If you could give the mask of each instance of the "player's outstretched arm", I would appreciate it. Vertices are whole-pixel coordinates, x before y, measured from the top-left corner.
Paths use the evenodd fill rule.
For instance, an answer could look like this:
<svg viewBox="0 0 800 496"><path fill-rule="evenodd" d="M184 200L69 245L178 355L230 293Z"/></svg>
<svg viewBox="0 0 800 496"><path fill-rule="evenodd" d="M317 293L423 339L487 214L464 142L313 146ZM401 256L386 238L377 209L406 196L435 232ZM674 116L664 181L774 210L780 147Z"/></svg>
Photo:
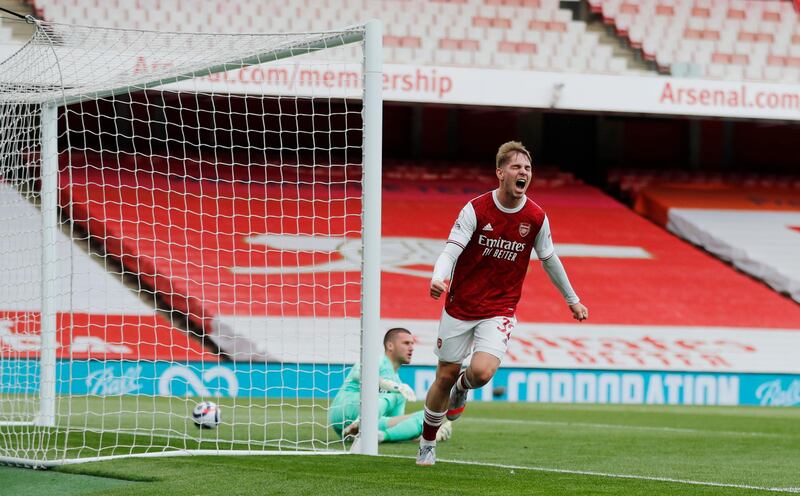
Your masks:
<svg viewBox="0 0 800 496"><path fill-rule="evenodd" d="M552 255L542 261L543 267L552 282L564 297L575 319L579 321L582 321L588 318L588 309L583 305L572 287L570 283L562 263L556 254L552 252Z"/></svg>
<svg viewBox="0 0 800 496"><path fill-rule="evenodd" d="M563 265L555 251L549 224L549 221L546 216L535 241L534 248L542 263L544 269L553 284L560 292L565 299L575 319L579 321L582 321L588 318L588 309L581 303L579 298L572 287Z"/></svg>

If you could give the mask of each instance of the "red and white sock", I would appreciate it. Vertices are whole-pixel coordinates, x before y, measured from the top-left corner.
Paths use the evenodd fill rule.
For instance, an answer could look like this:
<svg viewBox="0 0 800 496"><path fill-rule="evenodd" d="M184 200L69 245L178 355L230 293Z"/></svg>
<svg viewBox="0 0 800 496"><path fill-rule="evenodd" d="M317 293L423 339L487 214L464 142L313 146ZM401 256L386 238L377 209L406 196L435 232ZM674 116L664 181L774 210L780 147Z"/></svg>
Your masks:
<svg viewBox="0 0 800 496"><path fill-rule="evenodd" d="M466 376L466 371L462 371L456 382L456 387L459 391L463 391L474 388L469 382Z"/></svg>
<svg viewBox="0 0 800 496"><path fill-rule="evenodd" d="M423 431L420 443L423 444L436 444L436 436L439 428L444 421L446 412L435 412L431 410L425 405L424 412Z"/></svg>

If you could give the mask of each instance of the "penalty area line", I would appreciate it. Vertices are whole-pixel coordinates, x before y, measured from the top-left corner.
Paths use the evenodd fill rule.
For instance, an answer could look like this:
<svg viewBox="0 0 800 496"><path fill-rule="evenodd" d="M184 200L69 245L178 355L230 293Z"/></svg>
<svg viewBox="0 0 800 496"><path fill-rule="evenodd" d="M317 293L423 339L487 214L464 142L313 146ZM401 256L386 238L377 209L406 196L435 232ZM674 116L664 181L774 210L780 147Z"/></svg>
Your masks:
<svg viewBox="0 0 800 496"><path fill-rule="evenodd" d="M619 474L586 470L566 469L547 467L515 465L452 459L439 459L436 463L445 463L492 468L562 474L622 479L649 481L688 485L752 490L783 493L800 494L800 487L772 487L709 481L702 481L655 476L628 474ZM416 459L410 456L381 454L380 457L407 459Z"/></svg>

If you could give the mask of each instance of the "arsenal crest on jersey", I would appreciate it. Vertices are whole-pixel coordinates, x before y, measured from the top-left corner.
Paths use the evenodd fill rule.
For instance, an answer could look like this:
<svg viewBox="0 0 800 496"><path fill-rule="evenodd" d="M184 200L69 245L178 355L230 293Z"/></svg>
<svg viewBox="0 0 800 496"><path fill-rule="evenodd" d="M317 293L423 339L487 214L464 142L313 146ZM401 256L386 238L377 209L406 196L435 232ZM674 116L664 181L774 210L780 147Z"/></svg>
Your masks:
<svg viewBox="0 0 800 496"><path fill-rule="evenodd" d="M519 232L520 236L525 237L529 234L531 226L530 223L521 223L519 226Z"/></svg>

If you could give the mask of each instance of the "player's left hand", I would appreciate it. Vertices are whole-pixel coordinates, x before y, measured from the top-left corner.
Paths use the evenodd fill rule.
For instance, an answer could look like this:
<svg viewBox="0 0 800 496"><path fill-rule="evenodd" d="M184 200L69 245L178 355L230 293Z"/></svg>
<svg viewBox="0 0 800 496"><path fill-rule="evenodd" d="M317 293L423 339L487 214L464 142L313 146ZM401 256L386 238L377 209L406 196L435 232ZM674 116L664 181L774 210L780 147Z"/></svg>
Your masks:
<svg viewBox="0 0 800 496"><path fill-rule="evenodd" d="M430 291L429 293L432 298L436 300L445 292L447 291L447 284L443 281L437 279L433 279L430 284Z"/></svg>
<svg viewBox="0 0 800 496"><path fill-rule="evenodd" d="M416 395L414 391L411 387L404 383L403 383L398 386L398 391L407 401L412 402L417 401Z"/></svg>
<svg viewBox="0 0 800 496"><path fill-rule="evenodd" d="M579 321L582 321L588 318L589 313L587 307L580 303L575 303L577 304L569 305L569 307L573 314L573 318Z"/></svg>

